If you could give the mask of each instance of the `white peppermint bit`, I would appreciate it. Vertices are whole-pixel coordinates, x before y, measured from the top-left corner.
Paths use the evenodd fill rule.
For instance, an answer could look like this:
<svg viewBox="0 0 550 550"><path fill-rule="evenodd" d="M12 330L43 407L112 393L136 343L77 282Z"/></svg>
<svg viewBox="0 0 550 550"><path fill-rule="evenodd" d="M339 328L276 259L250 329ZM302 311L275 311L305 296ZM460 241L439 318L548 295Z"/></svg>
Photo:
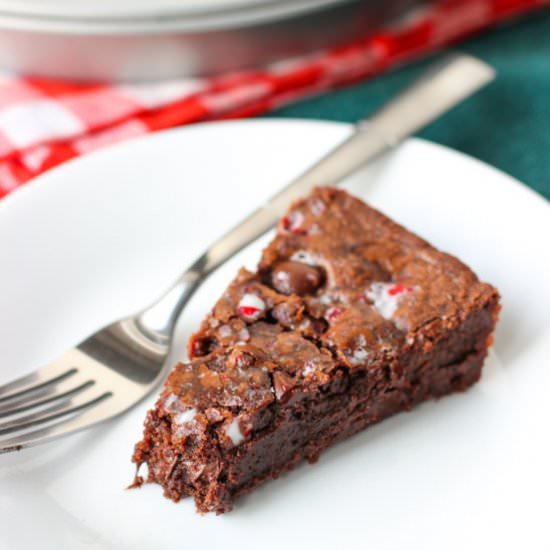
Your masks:
<svg viewBox="0 0 550 550"><path fill-rule="evenodd" d="M172 412L175 404L177 403L177 396L172 393L168 395L164 401L164 407L168 412Z"/></svg>
<svg viewBox="0 0 550 550"><path fill-rule="evenodd" d="M299 211L293 211L288 213L284 220L285 229L293 233L299 233L302 225L305 219L304 215Z"/></svg>
<svg viewBox="0 0 550 550"><path fill-rule="evenodd" d="M350 358L349 356L350 361L353 365L357 365L362 364L365 362L369 355L368 351L362 348L356 348L353 352L353 353Z"/></svg>
<svg viewBox="0 0 550 550"><path fill-rule="evenodd" d="M239 424L239 420L236 416L229 425L225 426L224 430L226 434L231 440L234 446L237 446L244 441L245 437L241 430Z"/></svg>
<svg viewBox="0 0 550 550"><path fill-rule="evenodd" d="M232 330L230 326L228 325L222 325L219 329L218 333L221 338L229 338L232 334Z"/></svg>
<svg viewBox="0 0 550 550"><path fill-rule="evenodd" d="M255 294L249 293L245 293L241 299L238 306L240 312L245 318L252 319L256 318L265 310L266 306L265 302L261 298Z"/></svg>
<svg viewBox="0 0 550 550"><path fill-rule="evenodd" d="M382 317L388 320L392 319L398 309L399 303L404 295L412 291L412 288L391 282L376 282L371 284L369 289L365 293L366 297L373 302L374 307Z"/></svg>
<svg viewBox="0 0 550 550"><path fill-rule="evenodd" d="M177 414L176 414L174 418L174 422L178 425L180 425L193 421L197 413L197 409L193 408Z"/></svg>
<svg viewBox="0 0 550 550"><path fill-rule="evenodd" d="M250 339L250 335L249 331L245 328L243 328L239 331L238 336L241 341L246 341Z"/></svg>
<svg viewBox="0 0 550 550"><path fill-rule="evenodd" d="M316 366L314 362L309 360L304 363L304 367L302 373L304 377L308 375L316 370Z"/></svg>

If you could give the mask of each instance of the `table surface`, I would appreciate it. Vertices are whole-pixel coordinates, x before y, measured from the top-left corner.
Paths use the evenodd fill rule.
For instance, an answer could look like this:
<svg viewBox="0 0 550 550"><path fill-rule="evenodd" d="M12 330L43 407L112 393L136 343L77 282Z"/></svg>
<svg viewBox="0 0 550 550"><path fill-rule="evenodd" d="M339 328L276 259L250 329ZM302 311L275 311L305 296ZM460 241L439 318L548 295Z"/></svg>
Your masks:
<svg viewBox="0 0 550 550"><path fill-rule="evenodd" d="M455 48L475 55L491 64L498 72L497 79L488 87L419 133L420 137L449 146L486 162L511 174L550 200L550 11L544 11L512 24L507 24L482 35L471 39ZM271 113L272 117L292 117L354 122L364 117L420 74L429 62L433 61L433 57L393 71L369 81L299 102Z"/></svg>

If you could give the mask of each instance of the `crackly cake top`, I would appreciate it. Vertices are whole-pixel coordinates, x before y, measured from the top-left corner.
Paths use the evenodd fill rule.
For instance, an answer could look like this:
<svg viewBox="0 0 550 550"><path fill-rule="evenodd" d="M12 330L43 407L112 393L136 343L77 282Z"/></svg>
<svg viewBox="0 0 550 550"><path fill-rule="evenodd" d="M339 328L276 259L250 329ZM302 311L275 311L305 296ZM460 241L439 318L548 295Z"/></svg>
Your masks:
<svg viewBox="0 0 550 550"><path fill-rule="evenodd" d="M364 369L369 373L395 362L403 350L423 345L424 339L454 328L474 309L482 307L496 292L491 286L480 282L472 271L455 258L443 253L346 192L331 188L318 188L308 197L293 204L278 226L276 237L265 250L256 273L242 270L217 303L189 344L190 363L178 365L169 377L160 402L182 433L208 425L216 427L220 438L230 446L240 444L251 433L267 423L273 412L271 404L287 401L310 391L337 386L343 370Z"/></svg>

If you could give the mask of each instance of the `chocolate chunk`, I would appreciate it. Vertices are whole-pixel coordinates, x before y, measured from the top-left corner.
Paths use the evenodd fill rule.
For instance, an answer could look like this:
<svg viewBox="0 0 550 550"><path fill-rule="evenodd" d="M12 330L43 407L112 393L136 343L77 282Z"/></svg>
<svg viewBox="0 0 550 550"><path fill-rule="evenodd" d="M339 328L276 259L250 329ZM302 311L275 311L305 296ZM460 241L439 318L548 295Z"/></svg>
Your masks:
<svg viewBox="0 0 550 550"><path fill-rule="evenodd" d="M289 295L293 294L302 295L311 294L320 287L323 281L323 277L319 268L298 262L292 261L283 261L274 268L271 275L271 283L274 288L282 294Z"/></svg>
<svg viewBox="0 0 550 550"><path fill-rule="evenodd" d="M285 401L289 397L289 393L295 385L296 381L290 376L283 371L278 371L273 374L273 380L275 391L275 395L278 401Z"/></svg>

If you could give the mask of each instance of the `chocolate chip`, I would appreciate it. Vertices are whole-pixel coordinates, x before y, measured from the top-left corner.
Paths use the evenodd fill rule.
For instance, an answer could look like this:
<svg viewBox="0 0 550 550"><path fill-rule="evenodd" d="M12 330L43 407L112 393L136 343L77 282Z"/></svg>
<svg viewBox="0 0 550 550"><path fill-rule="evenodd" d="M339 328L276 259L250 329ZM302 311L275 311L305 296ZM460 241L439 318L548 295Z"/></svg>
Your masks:
<svg viewBox="0 0 550 550"><path fill-rule="evenodd" d="M320 287L323 281L323 275L319 268L298 262L292 261L283 261L274 268L271 275L271 284L276 290L282 294L289 295L293 294L302 295L310 294Z"/></svg>
<svg viewBox="0 0 550 550"><path fill-rule="evenodd" d="M290 392L296 383L294 379L283 371L278 371L273 374L273 380L276 398L279 401L285 401L289 396Z"/></svg>

